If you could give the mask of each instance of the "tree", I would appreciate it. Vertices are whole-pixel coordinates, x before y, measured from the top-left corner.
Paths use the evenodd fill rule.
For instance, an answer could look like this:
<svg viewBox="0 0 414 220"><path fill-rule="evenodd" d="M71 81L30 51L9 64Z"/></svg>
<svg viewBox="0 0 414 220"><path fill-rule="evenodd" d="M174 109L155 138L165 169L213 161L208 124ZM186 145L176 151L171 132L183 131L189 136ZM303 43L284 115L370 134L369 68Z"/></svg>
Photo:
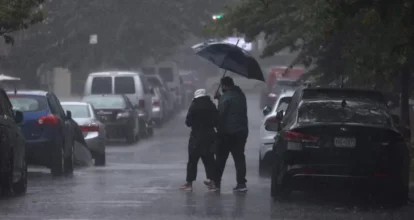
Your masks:
<svg viewBox="0 0 414 220"><path fill-rule="evenodd" d="M168 54L191 34L200 34L204 23L211 18L211 14L220 9L224 3L219 0L200 0L196 2L190 0L176 1L163 1L159 0L149 1L109 0L105 1L99 0L82 1L78 0L55 0L44 5L44 10L47 15L45 22L32 28L25 33L25 39L12 49L11 54L6 62L13 67L21 67L16 71L20 76L35 77L34 71L41 65L52 66L63 66L72 69L75 74L84 75L92 69L119 67L137 67L142 59L152 57L160 59ZM89 38L90 34L98 34L98 45L89 45Z"/></svg>
<svg viewBox="0 0 414 220"><path fill-rule="evenodd" d="M29 28L30 26L39 22L43 19L43 15L40 10L39 6L40 7L44 0L2 0L0 3L0 35L4 38L6 43L13 44L14 40L9 34L16 31Z"/></svg>
<svg viewBox="0 0 414 220"><path fill-rule="evenodd" d="M271 56L275 53L287 47L300 52L294 64L301 63L308 66L312 63L314 67L310 73L317 76L326 81L332 81L342 75L346 77L349 83L366 86L380 86L384 89L395 89L394 83L384 83L400 79L401 107L401 116L404 123L408 123L408 95L410 79L413 67L411 61L413 57L414 36L413 19L413 0L402 0L398 1L384 0L373 1L361 0L344 0L340 1L328 0L313 1L299 0L283 0L267 1L245 0L239 5L228 10L225 17L209 29L217 34L230 34L235 28L239 32L246 35L246 39L253 39L260 33L265 32L268 45L264 51L262 56Z"/></svg>

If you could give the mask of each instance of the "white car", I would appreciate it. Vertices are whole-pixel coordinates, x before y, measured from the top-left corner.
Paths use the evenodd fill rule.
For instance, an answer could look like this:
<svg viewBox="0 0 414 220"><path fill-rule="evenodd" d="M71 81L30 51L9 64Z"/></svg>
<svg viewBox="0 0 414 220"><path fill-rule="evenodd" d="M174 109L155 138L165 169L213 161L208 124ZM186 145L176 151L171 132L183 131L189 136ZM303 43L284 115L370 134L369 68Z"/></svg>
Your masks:
<svg viewBox="0 0 414 220"><path fill-rule="evenodd" d="M271 154L274 142L274 138L277 133L278 132L266 130L268 125L276 120L276 116L279 111L286 111L289 104L295 91L291 90L288 90L279 95L279 96L272 108L267 107L263 110L264 116L260 130L260 136L259 159L259 172L262 174L266 174L270 171L272 158L272 154Z"/></svg>

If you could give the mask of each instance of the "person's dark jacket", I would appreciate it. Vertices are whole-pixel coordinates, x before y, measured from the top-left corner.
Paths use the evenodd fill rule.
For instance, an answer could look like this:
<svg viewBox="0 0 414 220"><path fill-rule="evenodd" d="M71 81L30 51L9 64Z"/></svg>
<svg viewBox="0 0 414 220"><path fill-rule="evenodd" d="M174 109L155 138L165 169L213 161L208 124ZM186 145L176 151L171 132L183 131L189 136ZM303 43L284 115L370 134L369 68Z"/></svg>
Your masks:
<svg viewBox="0 0 414 220"><path fill-rule="evenodd" d="M189 108L188 113L186 117L186 125L191 128L191 131L189 143L189 150L198 153L203 154L214 151L216 136L215 127L216 129L218 118L218 112L216 107L209 96L205 96L193 99Z"/></svg>
<svg viewBox="0 0 414 220"><path fill-rule="evenodd" d="M224 134L234 134L240 132L248 132L248 128L247 105L246 96L238 86L234 86L230 88L220 96L218 104L219 119L218 132Z"/></svg>

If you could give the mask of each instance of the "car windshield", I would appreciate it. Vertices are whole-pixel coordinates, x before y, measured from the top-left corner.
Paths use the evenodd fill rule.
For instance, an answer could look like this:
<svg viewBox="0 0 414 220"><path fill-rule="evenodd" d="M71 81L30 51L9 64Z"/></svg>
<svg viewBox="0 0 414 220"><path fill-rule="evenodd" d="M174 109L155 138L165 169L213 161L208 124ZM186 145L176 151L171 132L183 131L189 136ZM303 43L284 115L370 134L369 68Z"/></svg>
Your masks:
<svg viewBox="0 0 414 220"><path fill-rule="evenodd" d="M92 104L95 109L122 109L126 107L126 104L124 98L121 96L86 96L88 97L84 97L82 101Z"/></svg>
<svg viewBox="0 0 414 220"><path fill-rule="evenodd" d="M86 105L84 105L78 104L80 105L70 104L64 104L63 102L62 106L65 111L71 111L73 119L74 118L89 118L91 115L89 109L90 108Z"/></svg>
<svg viewBox="0 0 414 220"><path fill-rule="evenodd" d="M276 112L282 111L286 111L286 110L288 106L291 101L292 97L285 97L281 98L276 109Z"/></svg>
<svg viewBox="0 0 414 220"><path fill-rule="evenodd" d="M352 101L348 101L339 100L335 101L319 101L305 102L301 104L298 110L298 122L303 123L359 123L366 124L389 125L391 122L391 118L387 110L384 106L377 103L370 102Z"/></svg>
<svg viewBox="0 0 414 220"><path fill-rule="evenodd" d="M45 97L37 96L27 96L13 95L9 95L9 98L14 110L17 110L23 112L34 112L46 110L48 106L47 102Z"/></svg>

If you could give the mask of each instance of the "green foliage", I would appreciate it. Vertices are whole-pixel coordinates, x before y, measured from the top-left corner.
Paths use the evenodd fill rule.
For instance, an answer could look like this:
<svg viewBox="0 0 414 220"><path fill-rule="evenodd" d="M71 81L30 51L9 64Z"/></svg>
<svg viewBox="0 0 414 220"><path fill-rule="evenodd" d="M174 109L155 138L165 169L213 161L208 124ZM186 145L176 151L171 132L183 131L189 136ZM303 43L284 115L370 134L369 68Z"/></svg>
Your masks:
<svg viewBox="0 0 414 220"><path fill-rule="evenodd" d="M211 16L222 8L225 2L221 0L188 0L172 1L154 0L150 1L114 0L54 0L44 4L44 10L47 15L45 22L27 30L24 34L24 38L13 48L7 60L3 61L3 66L14 67L20 67L16 72L20 75L34 75L33 72L40 66L50 67L57 66L69 67L76 74L84 75L92 69L103 68L120 68L137 67L142 59L153 57L157 59L161 59L170 53L190 35L200 35L204 24L211 20ZM98 34L98 45L89 45L89 38L91 34Z"/></svg>
<svg viewBox="0 0 414 220"><path fill-rule="evenodd" d="M2 36L7 44L14 44L14 38L8 34L15 31L26 29L30 26L39 22L43 20L43 15L40 10L40 6L45 0L0 0L0 36Z"/></svg>
<svg viewBox="0 0 414 220"><path fill-rule="evenodd" d="M388 88L393 87L393 83L384 84L384 81L391 82L396 78L396 73L400 71L405 64L409 63L412 58L414 45L413 11L413 0L396 1L388 0L369 1L361 0L344 0L340 1L328 0L279 0L269 1L243 0L238 6L228 9L223 18L206 29L210 32L219 35L231 34L235 28L249 40L253 39L261 33L266 33L267 46L263 52L264 57L272 55L285 48L300 52L294 64L303 64L316 67L310 72L321 77L327 82L338 79L340 75L344 75L352 85L367 85Z"/></svg>

